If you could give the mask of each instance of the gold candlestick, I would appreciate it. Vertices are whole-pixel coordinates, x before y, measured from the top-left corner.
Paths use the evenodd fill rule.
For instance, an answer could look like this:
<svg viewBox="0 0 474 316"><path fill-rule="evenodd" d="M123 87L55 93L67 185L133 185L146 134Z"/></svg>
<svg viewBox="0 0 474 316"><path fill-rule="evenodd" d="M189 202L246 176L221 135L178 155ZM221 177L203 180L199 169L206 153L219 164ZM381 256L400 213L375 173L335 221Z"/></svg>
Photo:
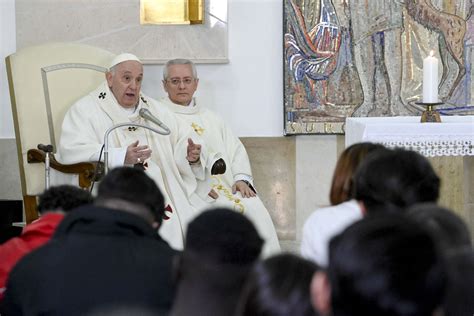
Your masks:
<svg viewBox="0 0 474 316"><path fill-rule="evenodd" d="M415 102L417 105L421 105L427 108L422 113L420 122L423 123L428 123L426 122L433 123L440 123L441 121L440 115L439 112L434 109L437 105L443 104L443 102L430 103L420 102Z"/></svg>

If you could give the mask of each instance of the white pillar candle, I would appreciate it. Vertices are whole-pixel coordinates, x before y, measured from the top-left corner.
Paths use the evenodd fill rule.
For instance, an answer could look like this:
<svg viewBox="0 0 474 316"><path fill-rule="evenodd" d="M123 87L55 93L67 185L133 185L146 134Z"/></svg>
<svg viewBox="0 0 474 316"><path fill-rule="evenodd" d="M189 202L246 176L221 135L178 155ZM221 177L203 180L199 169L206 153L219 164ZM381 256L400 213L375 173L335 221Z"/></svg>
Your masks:
<svg viewBox="0 0 474 316"><path fill-rule="evenodd" d="M435 52L431 51L429 56L426 57L423 61L423 103L435 103L439 101L438 98L438 59L433 56Z"/></svg>

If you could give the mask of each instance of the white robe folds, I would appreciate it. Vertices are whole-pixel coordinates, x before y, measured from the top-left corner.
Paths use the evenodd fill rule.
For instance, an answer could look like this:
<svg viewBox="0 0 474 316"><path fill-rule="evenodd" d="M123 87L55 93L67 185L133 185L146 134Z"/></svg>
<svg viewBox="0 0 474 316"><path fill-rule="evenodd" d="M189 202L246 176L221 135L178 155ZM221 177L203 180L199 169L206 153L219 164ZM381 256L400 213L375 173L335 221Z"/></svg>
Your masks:
<svg viewBox="0 0 474 316"><path fill-rule="evenodd" d="M157 106L154 100L141 95L137 109L131 114L119 105L106 83L106 81L95 90L78 101L69 109L64 118L58 151L58 159L63 163L69 164L85 161L98 161L104 141L104 136L108 128L120 123L129 122L147 125L157 128L154 124L145 120L138 115L139 110L143 107L148 109L171 129L170 135L161 135L143 128L126 127L117 128L109 134L109 168L123 165L127 146L138 140L140 145L149 145L152 151L151 158L147 160L148 166L146 172L155 181L165 197L165 203L170 205L173 209L172 213L166 212L169 219L164 220L159 234L173 247L179 249L183 248L184 229L188 219L196 215L197 211L189 202L189 197L186 192L193 187L192 183L184 183L183 176L187 179L204 175L204 165L191 169L187 160L187 138L191 136L196 143L200 143L192 133L191 128L178 125L176 119L170 111Z"/></svg>
<svg viewBox="0 0 474 316"><path fill-rule="evenodd" d="M214 207L228 207L242 213L252 220L260 234L266 240L263 251L264 257L280 251L280 246L272 220L267 210L258 196L250 198L242 198L240 191L232 195L232 185L239 180L245 180L252 182L251 166L245 148L241 142L225 124L223 120L211 111L201 107L194 102L189 106L176 105L167 98L159 99L160 104L174 112L183 125L191 126L196 134L200 136L212 160L223 158L226 164L226 171L223 175L213 176L207 171L205 179L196 178L196 194L201 198L190 202L199 210ZM213 188L219 195L217 200L210 198L207 194Z"/></svg>

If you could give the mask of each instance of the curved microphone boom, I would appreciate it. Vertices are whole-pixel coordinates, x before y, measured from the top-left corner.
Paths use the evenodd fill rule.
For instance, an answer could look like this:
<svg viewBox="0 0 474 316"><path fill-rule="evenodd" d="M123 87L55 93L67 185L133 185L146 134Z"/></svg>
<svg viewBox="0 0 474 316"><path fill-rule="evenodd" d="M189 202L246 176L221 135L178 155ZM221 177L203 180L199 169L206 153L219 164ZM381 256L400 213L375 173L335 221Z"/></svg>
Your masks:
<svg viewBox="0 0 474 316"><path fill-rule="evenodd" d="M170 130L167 126L151 113L148 109L144 108L141 108L139 111L139 116L145 119L146 120L150 121L157 125L165 131L164 133L162 132L159 134L166 135L170 134Z"/></svg>

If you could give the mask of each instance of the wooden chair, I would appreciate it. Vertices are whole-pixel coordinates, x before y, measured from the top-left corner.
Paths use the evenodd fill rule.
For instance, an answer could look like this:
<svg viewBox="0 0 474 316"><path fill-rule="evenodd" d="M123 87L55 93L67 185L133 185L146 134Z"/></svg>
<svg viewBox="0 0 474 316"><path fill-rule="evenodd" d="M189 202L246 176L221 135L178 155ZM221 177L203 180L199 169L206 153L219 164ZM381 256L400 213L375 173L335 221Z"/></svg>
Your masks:
<svg viewBox="0 0 474 316"><path fill-rule="evenodd" d="M45 153L37 149L39 144L52 144L55 152L60 137L62 121L67 110L74 102L94 89L104 80L106 68L113 57L112 53L96 47L75 43L50 43L42 45L24 48L11 55L6 57L6 63L16 140L26 224L38 218L36 196L45 190L45 171L44 164L40 163L45 161ZM97 173L97 163L86 162L70 165L64 165L55 160L53 152L50 162L51 168L65 174L74 175L78 180L77 185L83 188L89 188ZM51 181L51 185L60 184Z"/></svg>

